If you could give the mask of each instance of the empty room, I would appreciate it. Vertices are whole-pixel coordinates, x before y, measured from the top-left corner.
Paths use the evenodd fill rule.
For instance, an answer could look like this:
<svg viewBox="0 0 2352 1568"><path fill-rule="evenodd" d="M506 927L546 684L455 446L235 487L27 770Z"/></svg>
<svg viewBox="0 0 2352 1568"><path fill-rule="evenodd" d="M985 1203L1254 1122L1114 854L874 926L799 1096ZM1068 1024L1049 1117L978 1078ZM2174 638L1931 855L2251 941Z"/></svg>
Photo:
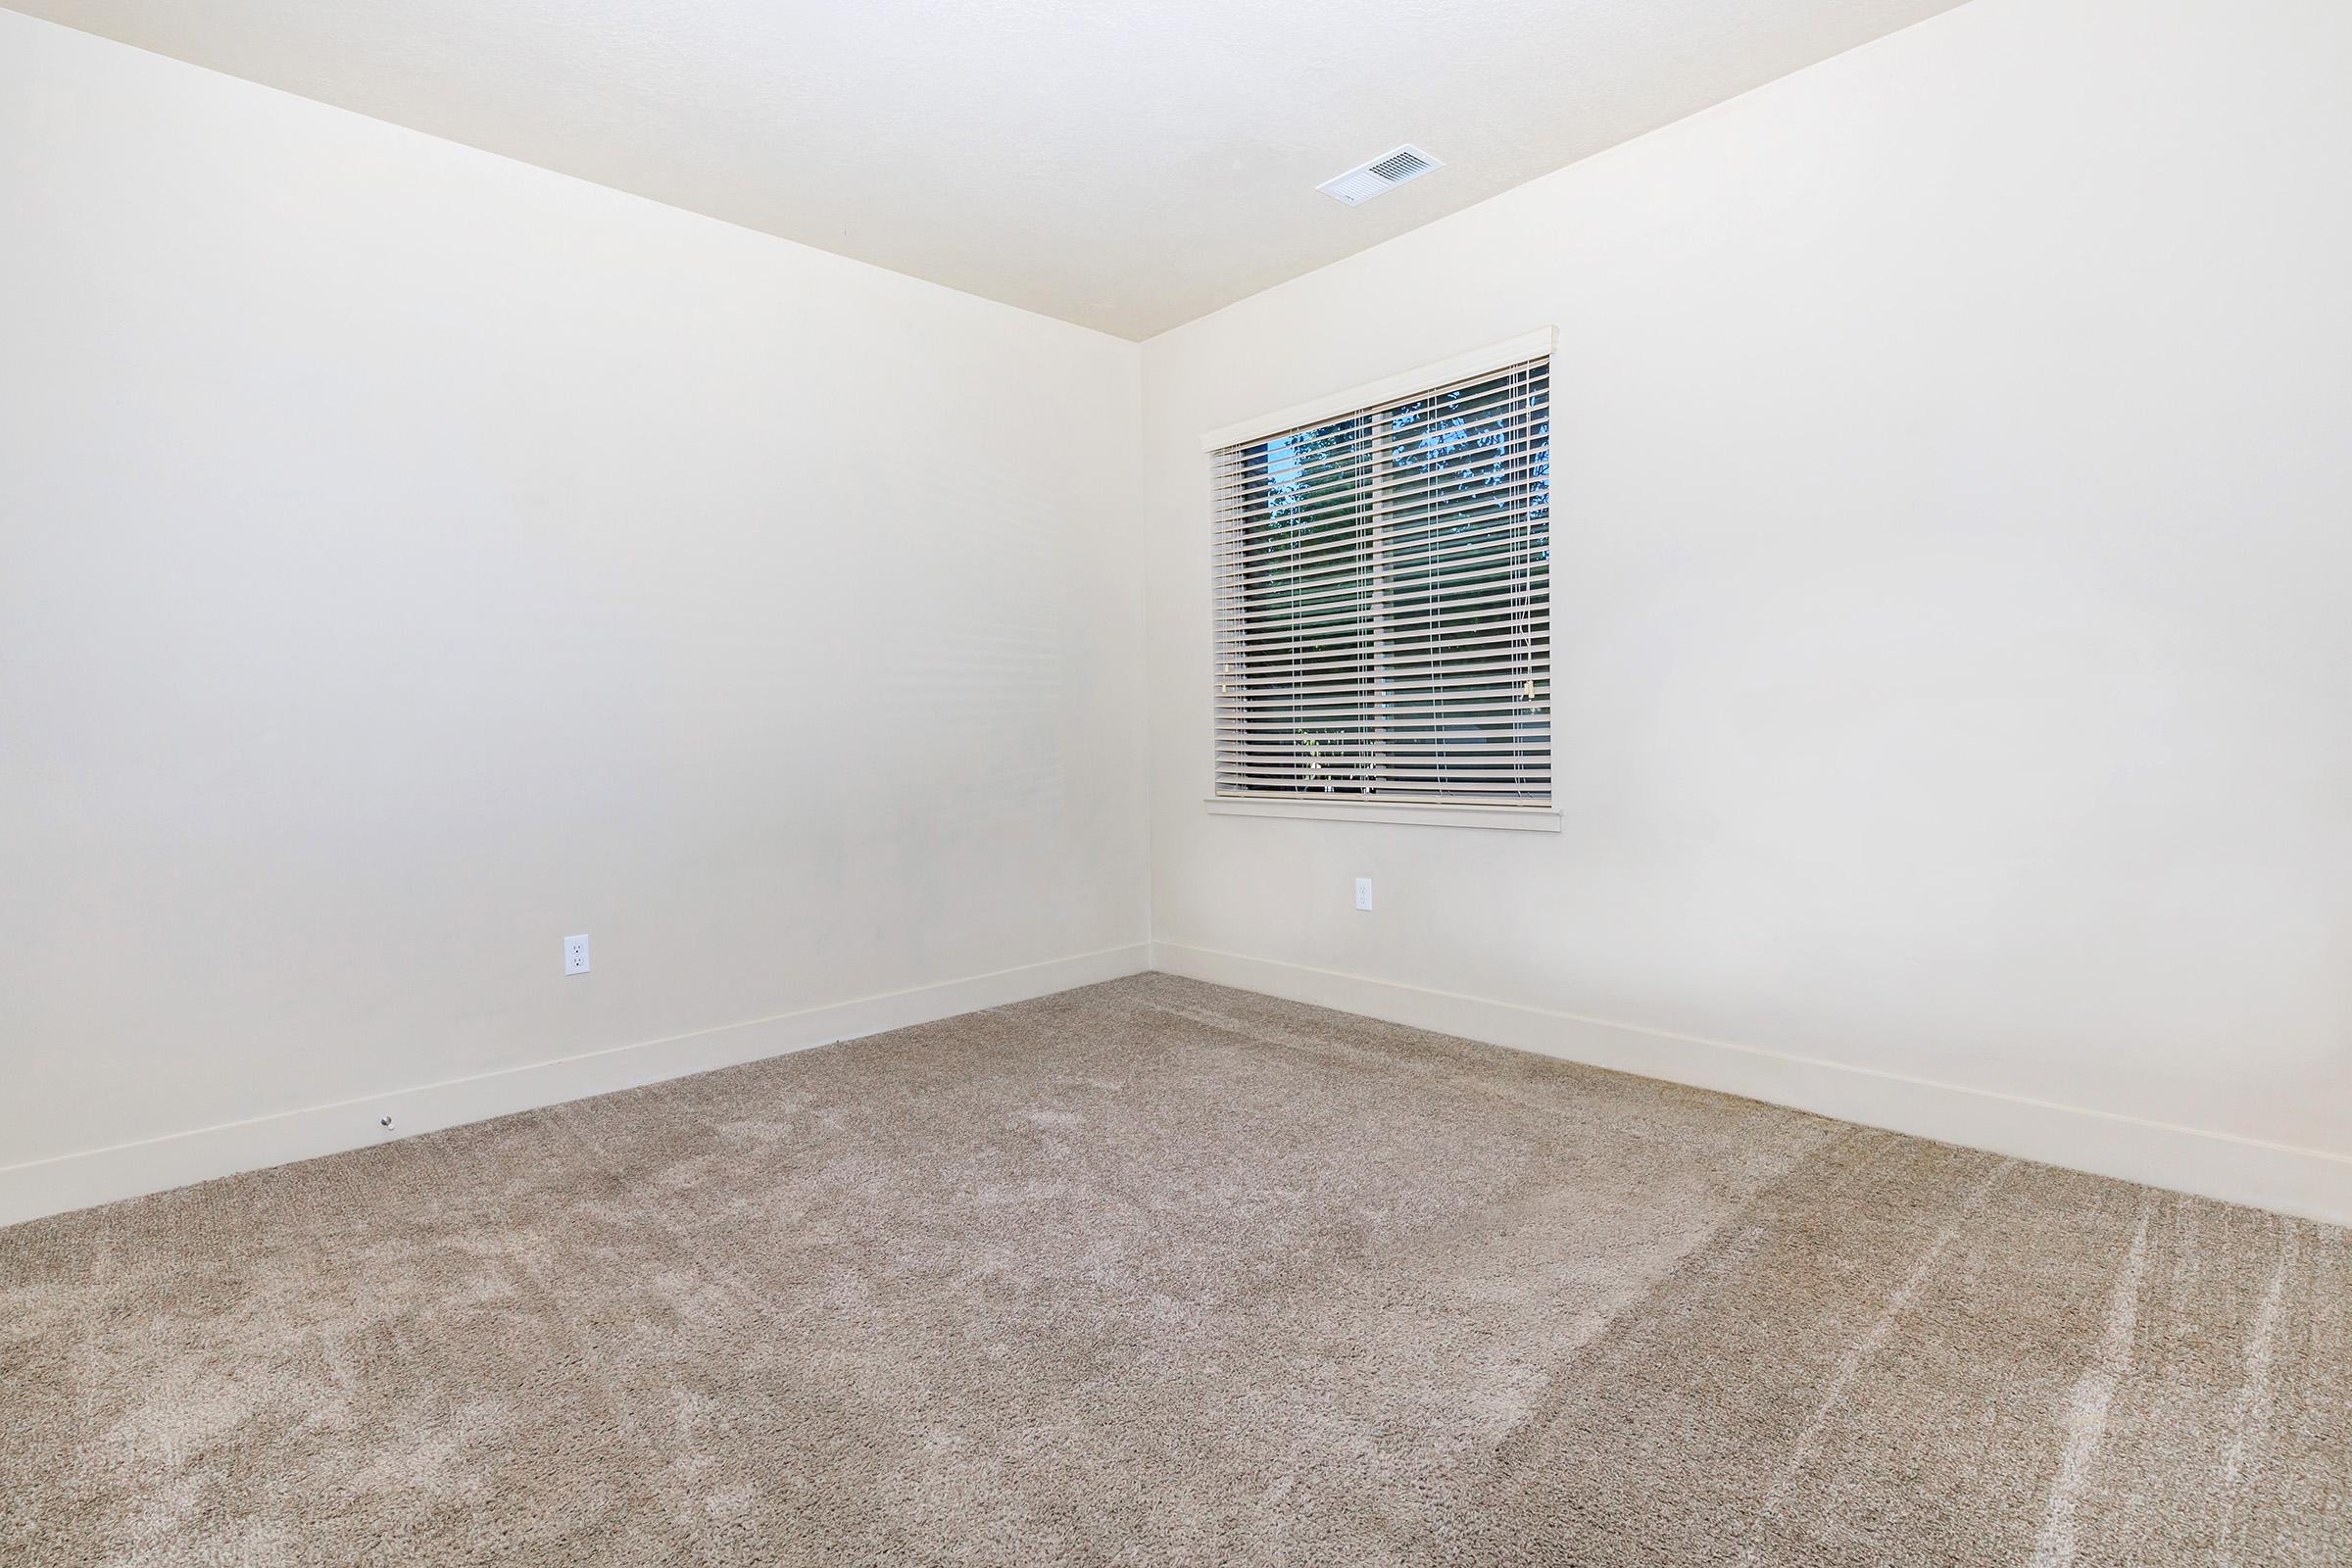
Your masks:
<svg viewBox="0 0 2352 1568"><path fill-rule="evenodd" d="M2352 1568L2352 4L2298 0L0 0L0 1563L9 1568Z"/></svg>

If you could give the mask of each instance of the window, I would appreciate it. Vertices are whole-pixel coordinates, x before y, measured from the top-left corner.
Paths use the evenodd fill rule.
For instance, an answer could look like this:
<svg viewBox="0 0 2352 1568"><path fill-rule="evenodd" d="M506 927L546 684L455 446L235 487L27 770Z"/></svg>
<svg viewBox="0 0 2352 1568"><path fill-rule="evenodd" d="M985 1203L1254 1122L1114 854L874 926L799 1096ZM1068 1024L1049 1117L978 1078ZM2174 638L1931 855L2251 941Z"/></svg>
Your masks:
<svg viewBox="0 0 2352 1568"><path fill-rule="evenodd" d="M1427 372L1427 379L1276 431L1212 449L1215 597L1215 801L1340 807L1547 808L1551 791L1548 552L1548 334L1532 355L1527 340ZM1281 811L1275 814L1358 814L1350 811Z"/></svg>

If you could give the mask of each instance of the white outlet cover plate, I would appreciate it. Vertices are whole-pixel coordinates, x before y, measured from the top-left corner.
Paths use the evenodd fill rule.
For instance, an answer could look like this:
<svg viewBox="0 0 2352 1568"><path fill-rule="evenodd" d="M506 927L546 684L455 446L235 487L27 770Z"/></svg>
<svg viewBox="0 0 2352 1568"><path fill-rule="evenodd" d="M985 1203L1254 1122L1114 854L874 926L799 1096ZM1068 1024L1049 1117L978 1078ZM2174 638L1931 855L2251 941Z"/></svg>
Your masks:
<svg viewBox="0 0 2352 1568"><path fill-rule="evenodd" d="M1371 910L1373 906L1373 895L1372 880L1368 878L1356 878L1354 885L1354 907L1359 910Z"/></svg>
<svg viewBox="0 0 2352 1568"><path fill-rule="evenodd" d="M564 948L564 972L568 975L588 972L590 968L590 939L587 934L566 937Z"/></svg>

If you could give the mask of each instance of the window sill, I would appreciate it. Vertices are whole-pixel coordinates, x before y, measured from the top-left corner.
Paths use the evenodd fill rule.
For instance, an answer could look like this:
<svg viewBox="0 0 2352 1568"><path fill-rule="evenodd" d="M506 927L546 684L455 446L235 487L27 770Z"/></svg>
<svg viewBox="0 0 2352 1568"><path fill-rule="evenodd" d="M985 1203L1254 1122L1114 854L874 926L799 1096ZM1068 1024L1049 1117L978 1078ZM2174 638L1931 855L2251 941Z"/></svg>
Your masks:
<svg viewBox="0 0 2352 1568"><path fill-rule="evenodd" d="M1204 803L1209 814L1356 822L1395 825L1418 825L1555 833L1563 830L1560 811L1538 807L1444 805L1389 802L1312 802L1248 797L1211 796Z"/></svg>

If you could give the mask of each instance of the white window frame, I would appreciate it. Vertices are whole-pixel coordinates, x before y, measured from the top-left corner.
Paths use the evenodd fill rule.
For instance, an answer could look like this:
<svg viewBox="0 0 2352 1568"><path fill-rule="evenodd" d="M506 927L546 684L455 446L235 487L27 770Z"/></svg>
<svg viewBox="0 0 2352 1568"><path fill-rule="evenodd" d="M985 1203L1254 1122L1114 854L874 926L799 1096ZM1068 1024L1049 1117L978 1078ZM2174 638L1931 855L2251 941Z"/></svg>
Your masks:
<svg viewBox="0 0 2352 1568"><path fill-rule="evenodd" d="M1554 357L1556 329L1544 327L1354 387L1208 431L1201 436L1201 452L1210 454L1403 400L1425 390L1501 370L1534 359ZM1207 812L1219 815L1341 821L1390 825L1419 825L1546 832L1560 832L1561 815L1555 806L1404 802L1376 798L1288 799L1218 794L1212 745L1209 786L1203 800ZM1213 703L1215 682L1212 653L1210 689Z"/></svg>

